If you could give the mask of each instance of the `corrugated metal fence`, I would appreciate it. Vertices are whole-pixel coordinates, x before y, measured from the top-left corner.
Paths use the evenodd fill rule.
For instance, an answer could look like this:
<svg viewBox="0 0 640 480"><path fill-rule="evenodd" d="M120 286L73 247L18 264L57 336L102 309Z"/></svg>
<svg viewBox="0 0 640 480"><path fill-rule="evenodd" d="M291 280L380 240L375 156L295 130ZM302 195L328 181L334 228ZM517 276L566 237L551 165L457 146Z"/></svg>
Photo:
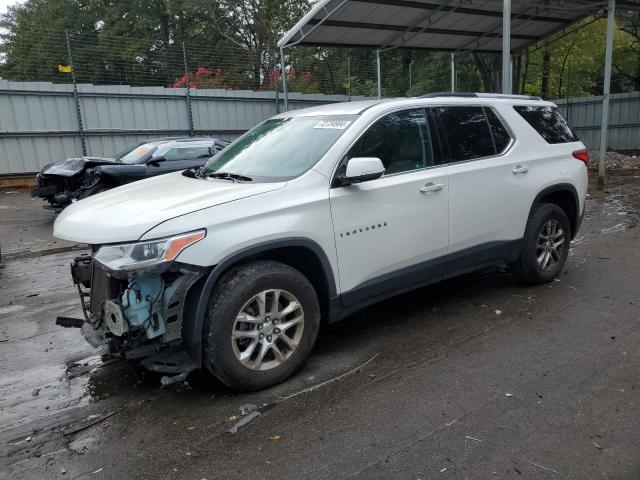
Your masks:
<svg viewBox="0 0 640 480"><path fill-rule="evenodd" d="M87 154L91 156L110 156L132 144L151 138L178 135L189 135L192 124L194 135L209 135L228 140L233 139L263 120L283 110L283 101L273 91L263 92L192 89L188 100L185 89L154 87L102 86L78 84L78 95ZM13 82L0 80L0 174L36 172L48 163L70 157L82 156L82 145L72 85L37 82ZM288 106L293 109L349 100L346 96L290 93Z"/></svg>
<svg viewBox="0 0 640 480"><path fill-rule="evenodd" d="M80 84L77 89L87 154L93 156L110 156L132 144L154 137L189 134L192 126L195 135L210 135L229 140L234 138L263 120L283 110L282 99L274 92L233 91L192 89L188 99L186 90L159 87L99 86ZM0 174L36 172L47 163L70 157L82 155L82 145L72 85L40 82L12 82L0 79ZM640 149L640 92L611 95L609 148L619 150ZM580 97L556 100L563 113L589 148L598 149L602 97ZM350 100L347 96L309 95L290 93L289 98L290 108L302 108L315 105Z"/></svg>
<svg viewBox="0 0 640 480"><path fill-rule="evenodd" d="M610 95L610 110L608 148L614 150L640 150L640 92L614 94ZM573 127L580 138L590 149L596 150L600 149L600 131L602 108L602 96L589 96L564 99L554 101L559 107L563 115Z"/></svg>

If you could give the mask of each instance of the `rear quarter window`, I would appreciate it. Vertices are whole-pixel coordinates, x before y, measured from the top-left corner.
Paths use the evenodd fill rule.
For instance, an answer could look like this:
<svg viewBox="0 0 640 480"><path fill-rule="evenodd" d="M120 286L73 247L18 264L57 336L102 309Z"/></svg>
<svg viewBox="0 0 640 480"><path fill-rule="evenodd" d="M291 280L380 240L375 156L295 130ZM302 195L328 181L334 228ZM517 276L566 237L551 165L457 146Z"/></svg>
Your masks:
<svg viewBox="0 0 640 480"><path fill-rule="evenodd" d="M548 143L553 144L576 142L578 138L574 132L555 107L545 106L514 106L514 108Z"/></svg>
<svg viewBox="0 0 640 480"><path fill-rule="evenodd" d="M511 142L511 138L507 130L501 121L491 108L484 108L485 113L492 133L497 155L503 153L507 148Z"/></svg>

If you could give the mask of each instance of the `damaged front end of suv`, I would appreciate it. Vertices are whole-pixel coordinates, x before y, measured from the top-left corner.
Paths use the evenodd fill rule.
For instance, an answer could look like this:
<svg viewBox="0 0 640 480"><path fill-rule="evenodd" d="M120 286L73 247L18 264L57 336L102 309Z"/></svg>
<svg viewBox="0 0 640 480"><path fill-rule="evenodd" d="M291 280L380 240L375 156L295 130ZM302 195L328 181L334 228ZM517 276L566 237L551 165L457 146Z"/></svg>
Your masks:
<svg viewBox="0 0 640 480"><path fill-rule="evenodd" d="M127 360L142 359L143 366L150 370L167 374L183 376L197 367L182 346L182 330L186 309L186 297L191 287L206 273L206 269L174 261L177 256L186 248L202 240L206 235L205 229L167 238L129 243L94 246L91 255L85 255L75 258L71 266L72 278L79 292L85 319L57 318L57 324L67 327L81 327L85 337L92 346L102 349L103 356L112 357L121 357Z"/></svg>

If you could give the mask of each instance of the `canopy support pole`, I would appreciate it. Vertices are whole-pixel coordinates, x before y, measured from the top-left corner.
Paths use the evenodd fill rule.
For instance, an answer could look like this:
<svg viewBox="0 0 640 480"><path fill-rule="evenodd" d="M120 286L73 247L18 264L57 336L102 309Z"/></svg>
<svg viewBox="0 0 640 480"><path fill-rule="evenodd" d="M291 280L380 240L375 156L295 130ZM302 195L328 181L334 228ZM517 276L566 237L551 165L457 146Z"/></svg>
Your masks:
<svg viewBox="0 0 640 480"><path fill-rule="evenodd" d="M598 166L598 184L601 186L605 184L605 164L608 139L609 111L612 59L613 34L615 18L615 0L608 0L605 59L603 98L601 125L600 146L600 150Z"/></svg>
<svg viewBox="0 0 640 480"><path fill-rule="evenodd" d="M280 47L281 72L282 84L283 88L284 110L285 112L288 111L288 97L287 84L285 64L284 51L283 47Z"/></svg>
<svg viewBox="0 0 640 480"><path fill-rule="evenodd" d="M450 55L450 76L451 88L451 92L455 92L456 90L456 76L455 57L455 53L452 52Z"/></svg>
<svg viewBox="0 0 640 480"><path fill-rule="evenodd" d="M502 93L507 94L511 94L511 76L510 72L511 70L510 66L511 50L510 46L511 22L511 0L503 0L503 4L502 21L503 25L502 40Z"/></svg>
<svg viewBox="0 0 640 480"><path fill-rule="evenodd" d="M382 89L381 68L380 50L379 48L376 50L377 72L377 82L378 98L381 99L382 97Z"/></svg>

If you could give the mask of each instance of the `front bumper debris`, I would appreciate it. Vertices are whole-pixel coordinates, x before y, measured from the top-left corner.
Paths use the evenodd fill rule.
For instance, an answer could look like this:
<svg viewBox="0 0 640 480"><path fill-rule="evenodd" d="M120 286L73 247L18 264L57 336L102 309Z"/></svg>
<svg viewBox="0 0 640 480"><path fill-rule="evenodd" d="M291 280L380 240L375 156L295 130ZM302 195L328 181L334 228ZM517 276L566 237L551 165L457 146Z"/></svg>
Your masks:
<svg viewBox="0 0 640 480"><path fill-rule="evenodd" d="M55 324L64 328L81 328L84 324L86 320L68 317L57 317Z"/></svg>
<svg viewBox="0 0 640 480"><path fill-rule="evenodd" d="M186 313L186 296L192 285L206 273L205 269L175 263L162 273L134 272L125 278L117 278L88 254L74 259L71 265L71 274L79 293L84 319L59 317L55 323L64 327L80 327L85 338L91 345L102 350L103 354L120 357L128 360L145 359L142 363L148 370L176 375L193 370L196 366L186 353L182 345L182 326Z"/></svg>
<svg viewBox="0 0 640 480"><path fill-rule="evenodd" d="M32 188L31 193L31 197L46 197L54 195L58 192L59 188L57 185L53 185L49 186Z"/></svg>

